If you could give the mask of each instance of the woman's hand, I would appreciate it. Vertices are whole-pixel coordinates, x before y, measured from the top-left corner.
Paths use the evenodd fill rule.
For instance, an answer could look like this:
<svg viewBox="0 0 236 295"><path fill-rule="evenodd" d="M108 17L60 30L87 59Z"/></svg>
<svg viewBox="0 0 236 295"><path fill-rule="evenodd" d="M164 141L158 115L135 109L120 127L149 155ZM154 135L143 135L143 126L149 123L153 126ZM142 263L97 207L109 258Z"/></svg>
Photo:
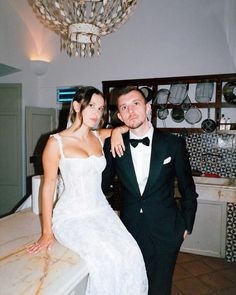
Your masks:
<svg viewBox="0 0 236 295"><path fill-rule="evenodd" d="M34 253L38 253L45 249L48 250L50 250L52 246L55 241L53 234L49 234L51 235L42 235L38 241L32 244L26 246L26 248L27 252L31 254Z"/></svg>
<svg viewBox="0 0 236 295"><path fill-rule="evenodd" d="M128 132L128 127L124 126L120 127L117 127L112 130L111 137L111 152L114 158L115 158L117 154L119 157L123 156L125 149L124 143L123 140L122 134Z"/></svg>

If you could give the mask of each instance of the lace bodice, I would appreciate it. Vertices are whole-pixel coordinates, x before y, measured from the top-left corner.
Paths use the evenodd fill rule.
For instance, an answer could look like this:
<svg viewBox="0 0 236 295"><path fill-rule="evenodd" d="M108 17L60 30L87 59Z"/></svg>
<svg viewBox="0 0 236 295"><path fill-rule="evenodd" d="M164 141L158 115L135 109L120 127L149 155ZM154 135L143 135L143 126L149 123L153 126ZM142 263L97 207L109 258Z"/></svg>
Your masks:
<svg viewBox="0 0 236 295"><path fill-rule="evenodd" d="M106 164L105 156L90 156L86 158L74 157L65 157L63 150L63 142L61 137L57 134L53 137L55 137L59 145L61 156L59 166L61 177L63 184L63 189L60 195L55 209L54 210L54 217L57 215L62 215L69 214L70 217L83 215L95 210L98 210L107 205L107 201L101 189L101 176Z"/></svg>

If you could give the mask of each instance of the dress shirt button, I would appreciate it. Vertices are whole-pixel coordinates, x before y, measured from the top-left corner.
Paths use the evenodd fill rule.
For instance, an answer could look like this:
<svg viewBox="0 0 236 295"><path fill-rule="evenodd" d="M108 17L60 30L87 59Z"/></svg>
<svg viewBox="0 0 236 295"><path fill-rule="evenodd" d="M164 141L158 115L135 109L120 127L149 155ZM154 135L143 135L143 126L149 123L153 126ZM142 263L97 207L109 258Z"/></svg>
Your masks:
<svg viewBox="0 0 236 295"><path fill-rule="evenodd" d="M142 207L140 210L140 213L143 213Z"/></svg>

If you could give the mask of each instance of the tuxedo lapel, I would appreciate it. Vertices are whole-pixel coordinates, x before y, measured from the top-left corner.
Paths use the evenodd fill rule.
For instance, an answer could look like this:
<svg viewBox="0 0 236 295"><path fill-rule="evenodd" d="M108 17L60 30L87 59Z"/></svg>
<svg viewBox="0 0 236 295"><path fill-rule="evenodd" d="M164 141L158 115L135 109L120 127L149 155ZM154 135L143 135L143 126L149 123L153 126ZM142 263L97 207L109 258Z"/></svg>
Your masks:
<svg viewBox="0 0 236 295"><path fill-rule="evenodd" d="M151 154L150 165L149 174L146 186L142 196L146 196L145 195L153 185L154 184L155 184L160 173L162 168L164 155L166 147L166 143L164 142L162 134L159 132L154 128L153 138L152 141Z"/></svg>
<svg viewBox="0 0 236 295"><path fill-rule="evenodd" d="M121 167L125 167L126 168L124 172L125 175L127 175L127 179L131 188L135 193L140 195L140 192L139 187L137 181L136 175L132 158L132 156L129 141L129 133L126 133L123 138L125 146L125 150L124 154L119 160L121 163Z"/></svg>

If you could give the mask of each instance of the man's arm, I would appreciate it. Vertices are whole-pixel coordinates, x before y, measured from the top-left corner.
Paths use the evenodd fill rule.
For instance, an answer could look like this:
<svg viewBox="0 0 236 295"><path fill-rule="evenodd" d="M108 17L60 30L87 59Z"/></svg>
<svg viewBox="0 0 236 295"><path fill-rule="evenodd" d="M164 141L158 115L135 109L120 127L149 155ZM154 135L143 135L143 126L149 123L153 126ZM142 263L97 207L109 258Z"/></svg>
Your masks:
<svg viewBox="0 0 236 295"><path fill-rule="evenodd" d="M193 227L196 212L197 208L197 200L198 194L196 193L196 189L192 174L189 158L189 154L186 148L185 140L180 139L178 148L176 154L175 166L177 179L178 181L178 185L181 196L180 203L181 201L181 208L186 224L186 229L189 235L191 234Z"/></svg>

